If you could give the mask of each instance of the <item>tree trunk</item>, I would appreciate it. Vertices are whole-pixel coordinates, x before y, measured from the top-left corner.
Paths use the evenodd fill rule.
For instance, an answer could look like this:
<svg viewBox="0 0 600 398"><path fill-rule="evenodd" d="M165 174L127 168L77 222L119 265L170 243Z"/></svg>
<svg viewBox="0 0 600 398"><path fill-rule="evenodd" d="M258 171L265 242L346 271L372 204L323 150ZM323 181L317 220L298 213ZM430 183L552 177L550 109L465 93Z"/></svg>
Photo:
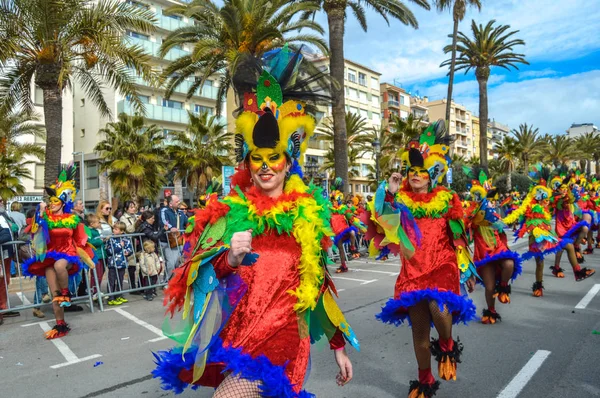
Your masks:
<svg viewBox="0 0 600 398"><path fill-rule="evenodd" d="M175 177L177 178L174 178L174 194L180 198L182 201L183 199L183 189L182 180L183 179Z"/></svg>
<svg viewBox="0 0 600 398"><path fill-rule="evenodd" d="M345 117L344 76L344 34L345 12L345 2L342 4L334 3L331 8L327 7L325 9L328 18L329 32L330 62L330 73L333 81L331 86L332 102L332 109L334 133L334 150L335 156L334 161L335 175L342 178L344 185L343 190L345 194L349 194L348 161L348 148Z"/></svg>
<svg viewBox="0 0 600 398"><path fill-rule="evenodd" d="M108 193L108 186L109 182L108 177L108 172L106 171L102 171L99 176L99 200L101 201L103 200L108 201L109 196Z"/></svg>
<svg viewBox="0 0 600 398"><path fill-rule="evenodd" d="M488 108L487 87L487 83L490 73L489 68L485 68L477 68L476 72L479 88L479 107L480 129L480 165L488 174L488 161L487 150L488 146L487 137Z"/></svg>
<svg viewBox="0 0 600 398"><path fill-rule="evenodd" d="M595 173L598 177L600 174L600 156L596 156L598 157L594 157L595 163Z"/></svg>
<svg viewBox="0 0 600 398"><path fill-rule="evenodd" d="M508 192L510 192L512 188L512 172L509 168L509 171L507 177L507 188Z"/></svg>
<svg viewBox="0 0 600 398"><path fill-rule="evenodd" d="M457 37L459 21L455 15L454 19L454 23L452 41L451 66L450 64L449 79L447 96L446 113L445 119L448 129L450 124L450 114L452 98L453 87L453 83L455 71L456 55L456 51Z"/></svg>
<svg viewBox="0 0 600 398"><path fill-rule="evenodd" d="M44 185L48 187L56 182L61 165L62 137L62 93L58 83L60 67L56 65L41 65L36 72L35 84L43 90L43 96L44 120L46 132L46 148L44 178Z"/></svg>

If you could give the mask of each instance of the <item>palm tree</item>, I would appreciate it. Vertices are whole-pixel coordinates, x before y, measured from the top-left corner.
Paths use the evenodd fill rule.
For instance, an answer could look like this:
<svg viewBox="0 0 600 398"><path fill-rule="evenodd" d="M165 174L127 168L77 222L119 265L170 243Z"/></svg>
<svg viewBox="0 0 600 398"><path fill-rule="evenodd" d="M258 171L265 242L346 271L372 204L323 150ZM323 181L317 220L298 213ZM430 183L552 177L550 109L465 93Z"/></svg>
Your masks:
<svg viewBox="0 0 600 398"><path fill-rule="evenodd" d="M409 142L418 138L425 128L422 124L421 126L422 118L417 118L411 112L405 120L400 117L395 115L391 115L389 127L390 135L390 143L398 148L402 150L407 146Z"/></svg>
<svg viewBox="0 0 600 398"><path fill-rule="evenodd" d="M175 178L180 179L185 178L189 189L194 193L194 198L198 198L200 192L204 191L208 183L214 175L219 174L222 166L230 163L232 148L231 142L232 134L227 131L227 125L220 122L217 116L211 116L204 112L197 115L189 111L189 122L186 132L178 132L174 134L171 145L168 146L169 157L173 161L172 165L175 170Z"/></svg>
<svg viewBox="0 0 600 398"><path fill-rule="evenodd" d="M389 16L404 24L417 28L418 24L416 19L408 7L399 0L300 0L316 5L326 13L328 21L329 33L330 61L330 74L332 78L331 91L333 101L332 108L335 135L334 146L336 155L335 160L335 174L347 182L348 164L348 147L345 122L344 73L345 64L344 49L344 43L345 23L347 19L347 10L351 11L357 19L362 29L367 32L367 23L364 5L382 16L389 25ZM426 0L410 0L416 4L426 9L431 8ZM306 17L314 16L315 12L307 13ZM344 189L348 194L347 185Z"/></svg>
<svg viewBox="0 0 600 398"><path fill-rule="evenodd" d="M36 137L43 138L45 134L41 128L34 123L40 120L36 115L26 111L18 111L20 112L0 113L0 196L7 201L15 196L24 194L26 190L22 180L31 179L31 172L28 166L44 159L45 152L42 146L31 143L23 143L21 139L25 137Z"/></svg>
<svg viewBox="0 0 600 398"><path fill-rule="evenodd" d="M346 134L349 146L361 146L367 139L365 135L368 129L367 120L358 114L347 112L345 115ZM317 140L325 141L331 143L335 142L335 137L334 122L332 117L327 117L323 122L316 130Z"/></svg>
<svg viewBox="0 0 600 398"><path fill-rule="evenodd" d="M463 33L459 31L457 50L460 55L456 62L456 71L464 70L466 75L473 68L479 85L479 116L481 121L480 126L480 152L481 166L486 170L488 161L487 154L487 131L488 109L487 84L491 71L491 67L497 66L507 69L513 68L518 69L517 63L528 64L523 54L514 53L513 48L519 45L526 45L523 40L511 37L519 31L505 32L511 27L507 25L494 26L495 20L489 21L485 27L476 24L473 19L471 28L473 35L472 40ZM445 53L452 53L452 45L444 48ZM442 66L447 66L451 64L452 60L443 61Z"/></svg>
<svg viewBox="0 0 600 398"><path fill-rule="evenodd" d="M529 163L533 156L534 156L541 151L543 147L538 136L540 129L529 126L525 123L519 125L519 130L513 129L512 133L516 142L516 152L523 164L524 172L526 176L529 171Z"/></svg>
<svg viewBox="0 0 600 398"><path fill-rule="evenodd" d="M589 132L577 137L574 141L574 147L579 151L580 161L585 160L586 168L582 164L582 169L585 168L586 175L591 175L591 160L595 160L599 156L600 136L593 132ZM598 169L597 161L596 163L596 169Z"/></svg>
<svg viewBox="0 0 600 398"><path fill-rule="evenodd" d="M517 154L518 148L517 143L512 137L504 136L503 141L497 144L495 149L498 154L499 166L500 170L507 174L507 189L510 191L512 188L512 173L516 168Z"/></svg>
<svg viewBox="0 0 600 398"><path fill-rule="evenodd" d="M32 82L43 90L44 114L47 136L44 181L47 186L54 182L61 163L62 132L62 94L77 81L103 116L110 116L110 109L103 96L102 87L107 84L130 97L137 109L143 112L144 106L138 97L131 70L145 78L151 77L150 58L141 47L129 45L121 39L128 29L144 33L153 32L154 13L148 9L138 7L116 0L2 0L0 5L0 67L4 69L5 78L0 81L0 108L7 110L18 108L32 110L31 91Z"/></svg>
<svg viewBox="0 0 600 398"><path fill-rule="evenodd" d="M360 170L361 164L358 160L362 158L360 149L356 147L349 147L348 154L348 163L349 167L347 171L348 178L355 178L360 177ZM338 176L335 171L336 153L334 148L330 147L326 155L323 163L319 170L322 172L329 171L329 178L334 179ZM346 185L350 182L346 182L345 186Z"/></svg>
<svg viewBox="0 0 600 398"><path fill-rule="evenodd" d="M98 132L105 135L104 139L99 142L94 149L103 160L100 166L101 171L108 171L108 178L116 192L122 199L130 199L139 204L145 198L154 199L164 184L167 170L167 154L163 142L163 130L154 124L146 125L143 116L129 116L122 112L118 117L118 121L109 123Z"/></svg>
<svg viewBox="0 0 600 398"><path fill-rule="evenodd" d="M567 135L560 135L554 136L546 135L540 139L544 142L544 145L541 158L540 160L548 164L552 164L556 167L567 164L570 160L574 159L576 155L576 149L574 148L572 140Z"/></svg>
<svg viewBox="0 0 600 398"><path fill-rule="evenodd" d="M193 49L191 53L176 60L164 69L163 78L167 79L165 95L167 99L184 80L191 77L195 78L195 83L191 85L187 93L188 99L201 89L208 78L214 75L221 75L219 89L217 95L217 114L220 114L222 102L231 86L235 89L239 105L242 104L243 94L250 89L232 78L240 70L252 75L255 71L247 60L259 58L266 52L283 47L286 42L295 48L294 44L310 44L327 54L327 45L320 36L324 34L323 28L315 21L301 20L296 16L316 10L314 4L284 0L225 0L222 4L204 0L195 0L187 4L176 5L170 8L166 12L184 15L195 20L195 25L180 28L170 33L162 44L160 52L163 56L174 47L186 44L192 45ZM300 29L306 29L310 33L300 33Z"/></svg>
<svg viewBox="0 0 600 398"><path fill-rule="evenodd" d="M438 11L452 10L453 20L454 23L452 36L452 51L449 75L449 79L447 99L445 119L447 124L449 124L452 98L453 84L455 70L456 52L456 48L459 23L463 20L465 15L467 6L476 7L480 12L481 8L481 0L434 0L436 7Z"/></svg>

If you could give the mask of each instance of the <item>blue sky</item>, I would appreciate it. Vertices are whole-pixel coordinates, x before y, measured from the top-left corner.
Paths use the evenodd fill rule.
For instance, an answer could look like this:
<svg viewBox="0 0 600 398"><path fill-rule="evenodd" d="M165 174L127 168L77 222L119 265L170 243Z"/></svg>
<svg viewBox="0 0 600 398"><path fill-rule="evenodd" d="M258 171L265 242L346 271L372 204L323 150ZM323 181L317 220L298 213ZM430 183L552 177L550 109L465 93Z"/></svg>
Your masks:
<svg viewBox="0 0 600 398"><path fill-rule="evenodd" d="M459 29L470 36L471 19L483 24L494 18L498 23L511 25L511 30L519 30L518 37L526 41L526 46L519 46L515 50L524 54L531 65L519 66L519 70L508 72L501 68L494 68L488 85L489 116L514 128L524 122L539 127L541 133L561 134L573 123L591 122L600 125L600 14L598 1L573 0L567 1L543 0L482 0L482 11L469 10ZM420 9L408 0L403 0L413 11L419 22L419 29L415 30L394 21L388 27L382 18L368 11L369 30L365 34L350 14L346 25L345 54L347 58L368 66L382 73L382 81L395 82L413 93L433 99L445 98L447 89L447 70L439 67L440 63L447 58L442 49L451 40L446 36L452 32L451 14ZM455 77L454 99L478 114L478 88L473 71L466 75L461 72ZM326 27L326 19L322 14L317 20Z"/></svg>

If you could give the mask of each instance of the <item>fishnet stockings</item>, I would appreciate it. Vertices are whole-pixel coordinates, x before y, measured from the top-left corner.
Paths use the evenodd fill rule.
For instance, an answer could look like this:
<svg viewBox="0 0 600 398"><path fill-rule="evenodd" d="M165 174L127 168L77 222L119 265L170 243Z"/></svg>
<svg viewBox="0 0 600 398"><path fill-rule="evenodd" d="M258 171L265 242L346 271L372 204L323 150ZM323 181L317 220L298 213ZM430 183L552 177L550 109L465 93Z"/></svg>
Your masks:
<svg viewBox="0 0 600 398"><path fill-rule="evenodd" d="M452 317L446 307L441 312L437 302L433 301L422 301L409 309L409 315L412 326L413 342L415 354L419 369L423 370L431 368L430 337L430 330L432 321L441 339L447 339L451 337L452 329Z"/></svg>
<svg viewBox="0 0 600 398"><path fill-rule="evenodd" d="M260 390L259 388L260 382L247 380L231 374L224 378L224 380L215 391L213 398L261 398Z"/></svg>

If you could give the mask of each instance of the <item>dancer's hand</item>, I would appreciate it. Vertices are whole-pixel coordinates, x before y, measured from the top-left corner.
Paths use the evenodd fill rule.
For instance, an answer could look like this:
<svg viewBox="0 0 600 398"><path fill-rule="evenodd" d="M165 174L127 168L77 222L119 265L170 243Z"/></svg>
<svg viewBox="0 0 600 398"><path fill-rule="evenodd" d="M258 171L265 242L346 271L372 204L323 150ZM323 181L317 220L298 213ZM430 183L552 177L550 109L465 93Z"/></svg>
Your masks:
<svg viewBox="0 0 600 398"><path fill-rule="evenodd" d="M252 230L248 230L243 232L237 232L233 234L230 243L230 249L228 255L228 261L230 266L235 268L241 264L243 259L246 254L251 253L252 249Z"/></svg>
<svg viewBox="0 0 600 398"><path fill-rule="evenodd" d="M388 190L391 194L395 194L398 190L400 184L402 180L402 176L399 172L394 172L390 177L388 181Z"/></svg>
<svg viewBox="0 0 600 398"><path fill-rule="evenodd" d="M340 369L340 371L336 377L336 381L338 386L342 386L348 383L352 379L353 375L352 364L346 352L345 348L334 351L335 359Z"/></svg>
<svg viewBox="0 0 600 398"><path fill-rule="evenodd" d="M44 213L46 209L47 205L45 202L41 202L40 204L39 202L39 209L40 213Z"/></svg>
<svg viewBox="0 0 600 398"><path fill-rule="evenodd" d="M474 291L476 283L476 279L474 275L473 275L465 282L466 286L469 293L471 293Z"/></svg>

